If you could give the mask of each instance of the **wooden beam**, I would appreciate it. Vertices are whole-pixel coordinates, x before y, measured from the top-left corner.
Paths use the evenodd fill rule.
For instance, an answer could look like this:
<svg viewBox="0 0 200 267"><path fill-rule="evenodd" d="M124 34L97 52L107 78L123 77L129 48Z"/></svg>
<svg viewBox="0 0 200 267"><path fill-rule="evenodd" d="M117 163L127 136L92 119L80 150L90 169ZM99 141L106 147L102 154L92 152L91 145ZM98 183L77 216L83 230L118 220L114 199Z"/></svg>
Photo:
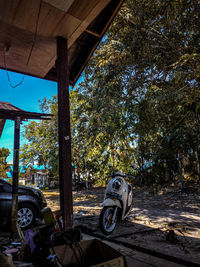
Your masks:
<svg viewBox="0 0 200 267"><path fill-rule="evenodd" d="M4 127L6 120L4 119L0 119L0 139L4 128Z"/></svg>
<svg viewBox="0 0 200 267"><path fill-rule="evenodd" d="M71 81L72 86L74 86L74 85L84 68L86 64L87 64L91 57L101 40L102 39L99 39L90 51L89 55L87 55L87 59L83 65L81 65L81 67L75 78L75 82ZM101 34L103 36L105 32L111 23L119 9L120 9L121 6L124 1L125 0L119 0L118 4L116 5L115 10L110 17L102 31Z"/></svg>
<svg viewBox="0 0 200 267"><path fill-rule="evenodd" d="M112 0L106 0L102 1L99 1L95 7L90 13L87 18L83 21L82 22L79 26L73 33L70 37L69 40L68 47L72 47L71 46L75 41L85 30L89 25L100 13L110 2Z"/></svg>
<svg viewBox="0 0 200 267"><path fill-rule="evenodd" d="M98 38L101 38L101 34L95 32L91 30L86 29L85 32L87 32L87 33L92 35Z"/></svg>
<svg viewBox="0 0 200 267"><path fill-rule="evenodd" d="M70 117L69 94L69 72L68 57L67 40L62 37L57 37L57 66L58 88L58 122L59 144L59 164L60 198L60 202L64 225L64 230L73 226L73 214L72 191L72 176L71 153L71 144L70 121Z"/></svg>
<svg viewBox="0 0 200 267"><path fill-rule="evenodd" d="M53 6L65 12L69 11L68 10L75 0L66 0L68 1L64 0L42 0L47 3L48 3Z"/></svg>
<svg viewBox="0 0 200 267"><path fill-rule="evenodd" d="M79 40L77 40L78 45L82 46L86 46L88 44L86 42Z"/></svg>

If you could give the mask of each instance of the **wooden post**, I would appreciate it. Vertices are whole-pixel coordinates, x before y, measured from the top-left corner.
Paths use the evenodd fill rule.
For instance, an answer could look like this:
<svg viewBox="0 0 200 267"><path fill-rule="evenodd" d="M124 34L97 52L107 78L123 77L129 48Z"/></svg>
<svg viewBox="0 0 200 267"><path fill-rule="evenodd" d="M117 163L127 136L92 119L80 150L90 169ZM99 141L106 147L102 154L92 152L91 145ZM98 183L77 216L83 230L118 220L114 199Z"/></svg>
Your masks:
<svg viewBox="0 0 200 267"><path fill-rule="evenodd" d="M63 217L64 229L69 228L73 226L73 212L72 189L72 176L71 153L71 144L70 121L70 116L69 93L69 74L68 57L67 40L61 37L57 37L57 66L58 92L58 121L59 143L59 171L60 193L60 204Z"/></svg>
<svg viewBox="0 0 200 267"><path fill-rule="evenodd" d="M17 214L18 208L18 185L19 167L19 156L20 138L20 128L21 118L19 117L18 116L15 120L14 142L14 146L13 165L13 172L12 191L12 204L11 219L11 223L12 233L14 237L18 236L18 229L17 225L18 213Z"/></svg>
<svg viewBox="0 0 200 267"><path fill-rule="evenodd" d="M0 119L0 139L4 128L4 127L6 120L4 119Z"/></svg>

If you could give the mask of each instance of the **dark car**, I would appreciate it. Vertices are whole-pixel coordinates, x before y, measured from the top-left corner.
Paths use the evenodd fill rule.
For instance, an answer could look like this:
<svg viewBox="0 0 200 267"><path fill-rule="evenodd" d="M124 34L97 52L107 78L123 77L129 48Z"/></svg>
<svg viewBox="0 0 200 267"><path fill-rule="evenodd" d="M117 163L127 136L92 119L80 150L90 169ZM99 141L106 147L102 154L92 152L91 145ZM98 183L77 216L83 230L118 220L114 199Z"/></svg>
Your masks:
<svg viewBox="0 0 200 267"><path fill-rule="evenodd" d="M24 186L19 185L18 194L18 222L19 226L23 229L27 228L33 224L35 223L36 218L40 218L41 216L41 212L40 214L41 209L42 209L47 206L46 200L45 199L41 191L30 187ZM11 213L12 203L12 184L11 184L0 178L0 224L4 224L9 221Z"/></svg>

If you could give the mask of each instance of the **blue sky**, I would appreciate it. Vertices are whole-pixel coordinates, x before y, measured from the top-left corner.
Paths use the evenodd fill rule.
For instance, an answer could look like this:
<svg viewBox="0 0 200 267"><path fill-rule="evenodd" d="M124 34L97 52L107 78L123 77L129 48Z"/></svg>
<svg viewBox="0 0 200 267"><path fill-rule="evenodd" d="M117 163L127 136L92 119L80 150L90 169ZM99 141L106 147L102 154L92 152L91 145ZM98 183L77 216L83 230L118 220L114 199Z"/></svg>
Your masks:
<svg viewBox="0 0 200 267"><path fill-rule="evenodd" d="M39 105L38 101L43 99L44 97L48 98L48 99L57 94L57 83L44 80L37 78L26 76L23 82L19 87L13 88L9 84L6 71L0 69L0 101L8 102L13 105L26 111L35 112L40 112ZM8 159L8 163L12 163L13 159L14 134L14 122L10 120L7 120L0 140L0 148L5 147L9 149L11 153ZM23 76L23 75L11 72L9 72L11 83L14 85L20 82ZM21 129L21 133L20 146L22 146L25 141L22 136L23 130L23 122Z"/></svg>

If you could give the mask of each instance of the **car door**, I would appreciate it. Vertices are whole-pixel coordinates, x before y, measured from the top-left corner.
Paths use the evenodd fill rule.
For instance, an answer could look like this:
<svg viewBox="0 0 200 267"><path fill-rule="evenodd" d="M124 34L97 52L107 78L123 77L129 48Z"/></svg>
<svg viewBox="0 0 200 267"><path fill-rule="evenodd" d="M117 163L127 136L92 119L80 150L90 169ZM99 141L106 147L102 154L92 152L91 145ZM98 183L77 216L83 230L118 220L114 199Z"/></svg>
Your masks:
<svg viewBox="0 0 200 267"><path fill-rule="evenodd" d="M6 182L1 179L0 180L0 220L3 221L3 219L9 215L10 215L11 211L12 201L12 188L11 184L10 184Z"/></svg>

